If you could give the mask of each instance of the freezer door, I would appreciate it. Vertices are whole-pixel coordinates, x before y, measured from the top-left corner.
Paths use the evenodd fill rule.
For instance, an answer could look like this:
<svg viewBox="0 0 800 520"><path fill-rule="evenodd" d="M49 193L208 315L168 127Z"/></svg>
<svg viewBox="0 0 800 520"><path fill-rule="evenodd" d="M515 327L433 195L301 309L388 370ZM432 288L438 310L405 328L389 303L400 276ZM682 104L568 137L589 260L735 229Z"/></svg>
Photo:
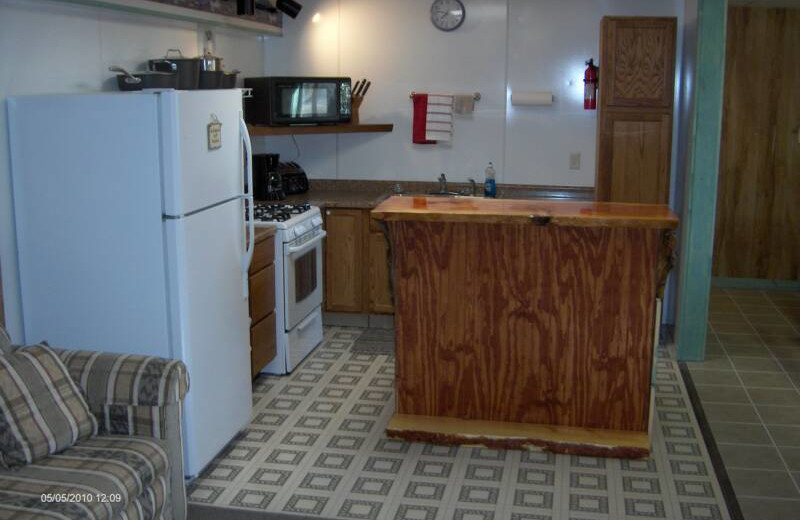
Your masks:
<svg viewBox="0 0 800 520"><path fill-rule="evenodd" d="M23 341L30 343L46 340L57 347L135 353L171 357L167 304L161 190L158 102L154 94L97 94L87 95L30 96L8 99L8 115L24 336Z"/></svg>
<svg viewBox="0 0 800 520"><path fill-rule="evenodd" d="M221 90L173 91L160 93L164 169L164 213L173 216L184 215L244 194L243 155L239 122L242 110L241 90L237 89Z"/></svg>
<svg viewBox="0 0 800 520"><path fill-rule="evenodd" d="M173 305L176 340L190 375L190 389L185 402L185 471L188 476L196 476L251 418L251 386L248 299L243 293L241 280L245 247L243 213L245 200L237 199L184 218L165 220L170 292L177 304Z"/></svg>

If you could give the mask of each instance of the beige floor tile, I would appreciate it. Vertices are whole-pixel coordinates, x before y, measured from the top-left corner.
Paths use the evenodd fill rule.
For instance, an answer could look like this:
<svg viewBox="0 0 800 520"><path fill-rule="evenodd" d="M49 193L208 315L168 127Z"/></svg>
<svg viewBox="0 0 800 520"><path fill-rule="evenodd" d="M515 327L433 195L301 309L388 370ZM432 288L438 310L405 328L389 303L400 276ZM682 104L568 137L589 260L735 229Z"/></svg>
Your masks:
<svg viewBox="0 0 800 520"><path fill-rule="evenodd" d="M742 498L738 500L745 520L787 520L795 518L800 508L800 500L775 500L760 498Z"/></svg>
<svg viewBox="0 0 800 520"><path fill-rule="evenodd" d="M781 447L780 452L784 459L791 472L800 471L800 447Z"/></svg>
<svg viewBox="0 0 800 520"><path fill-rule="evenodd" d="M768 425L776 424L781 425L800 425L800 406L781 406L757 405L758 411L764 423Z"/></svg>
<svg viewBox="0 0 800 520"><path fill-rule="evenodd" d="M757 371L780 372L782 371L781 367L776 360L767 358L741 357L735 356L731 356L731 360L735 368L741 371Z"/></svg>
<svg viewBox="0 0 800 520"><path fill-rule="evenodd" d="M777 449L772 446L757 446L733 444L727 444L719 443L718 448L727 469L737 468L742 469L760 469L783 470L785 467Z"/></svg>
<svg viewBox="0 0 800 520"><path fill-rule="evenodd" d="M789 473L785 471L755 470L745 469L730 469L728 473L737 496L785 498L799 499L800 496Z"/></svg>
<svg viewBox="0 0 800 520"><path fill-rule="evenodd" d="M760 424L748 424L717 422L710 422L709 424L716 442L721 443L771 445L772 442L764 426Z"/></svg>
<svg viewBox="0 0 800 520"><path fill-rule="evenodd" d="M748 392L753 402L757 405L779 405L800 406L800 393L793 388L789 389L769 388L748 388Z"/></svg>
<svg viewBox="0 0 800 520"><path fill-rule="evenodd" d="M696 389L700 398L703 403L709 402L724 403L749 403L749 398L743 387L737 386L696 385Z"/></svg>
<svg viewBox="0 0 800 520"><path fill-rule="evenodd" d="M760 423L756 410L751 404L733 404L711 403L703 403L703 408L707 418L711 422L731 422L754 423Z"/></svg>
<svg viewBox="0 0 800 520"><path fill-rule="evenodd" d="M795 388L790 378L785 373L765 372L752 372L740 371L739 376L743 381L745 387L783 388Z"/></svg>
<svg viewBox="0 0 800 520"><path fill-rule="evenodd" d="M800 426L778 425L768 425L767 427L768 431L777 446L785 446L800 447Z"/></svg>

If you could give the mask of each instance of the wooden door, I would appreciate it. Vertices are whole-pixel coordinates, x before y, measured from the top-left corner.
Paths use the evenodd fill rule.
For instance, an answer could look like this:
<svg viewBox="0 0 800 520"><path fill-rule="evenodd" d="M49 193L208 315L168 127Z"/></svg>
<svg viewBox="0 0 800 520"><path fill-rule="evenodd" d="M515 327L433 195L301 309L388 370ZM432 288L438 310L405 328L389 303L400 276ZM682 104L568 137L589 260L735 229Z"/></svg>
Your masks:
<svg viewBox="0 0 800 520"><path fill-rule="evenodd" d="M369 226L367 230L368 252L367 284L368 288L369 312L377 314L392 314L394 310L391 294L390 280L391 272L389 261L389 247L388 240L377 222L369 217L368 211L365 218L369 220Z"/></svg>
<svg viewBox="0 0 800 520"><path fill-rule="evenodd" d="M326 213L326 230L328 234L326 241L325 256L327 266L325 283L326 303L326 310L337 312L362 312L364 308L364 247L364 211L356 209L328 209Z"/></svg>
<svg viewBox="0 0 800 520"><path fill-rule="evenodd" d="M669 196L669 177L672 123L671 115L665 113L634 111L608 111L605 115L600 133L599 145L601 149L599 156L603 163L597 166L603 171L614 172L606 177L596 186L598 199L619 202L644 203L667 203Z"/></svg>
<svg viewBox="0 0 800 520"><path fill-rule="evenodd" d="M728 20L724 103L713 273L719 277L800 280L800 144L797 133L800 126L800 9L729 8Z"/></svg>
<svg viewBox="0 0 800 520"><path fill-rule="evenodd" d="M675 61L676 18L628 18L608 17L603 19L601 33L601 62L600 81L601 99L605 106L614 107L637 107L671 109L673 102Z"/></svg>

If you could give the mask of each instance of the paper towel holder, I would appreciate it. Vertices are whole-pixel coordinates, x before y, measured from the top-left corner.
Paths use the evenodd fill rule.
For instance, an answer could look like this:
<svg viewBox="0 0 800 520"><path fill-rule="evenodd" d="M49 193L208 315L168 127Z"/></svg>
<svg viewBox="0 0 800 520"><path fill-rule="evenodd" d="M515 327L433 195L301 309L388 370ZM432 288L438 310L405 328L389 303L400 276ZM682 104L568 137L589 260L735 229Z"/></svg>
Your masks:
<svg viewBox="0 0 800 520"><path fill-rule="evenodd" d="M482 96L479 92L475 92L473 95L473 99L476 101L480 101ZM434 96L452 96L452 94L440 94L430 93L427 95ZM412 91L409 96L410 99L412 99L418 94L414 91Z"/></svg>

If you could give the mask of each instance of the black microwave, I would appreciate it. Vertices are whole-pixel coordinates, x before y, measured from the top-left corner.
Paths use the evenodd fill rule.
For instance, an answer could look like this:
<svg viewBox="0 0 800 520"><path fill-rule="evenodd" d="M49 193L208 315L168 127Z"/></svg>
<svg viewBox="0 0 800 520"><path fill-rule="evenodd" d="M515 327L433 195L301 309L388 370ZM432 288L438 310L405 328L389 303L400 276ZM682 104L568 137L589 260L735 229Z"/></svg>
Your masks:
<svg viewBox="0 0 800 520"><path fill-rule="evenodd" d="M257 77L244 79L244 87L252 90L252 97L245 98L244 108L246 121L251 124L275 126L298 125L311 125L349 123L351 119L351 79L342 77Z"/></svg>

